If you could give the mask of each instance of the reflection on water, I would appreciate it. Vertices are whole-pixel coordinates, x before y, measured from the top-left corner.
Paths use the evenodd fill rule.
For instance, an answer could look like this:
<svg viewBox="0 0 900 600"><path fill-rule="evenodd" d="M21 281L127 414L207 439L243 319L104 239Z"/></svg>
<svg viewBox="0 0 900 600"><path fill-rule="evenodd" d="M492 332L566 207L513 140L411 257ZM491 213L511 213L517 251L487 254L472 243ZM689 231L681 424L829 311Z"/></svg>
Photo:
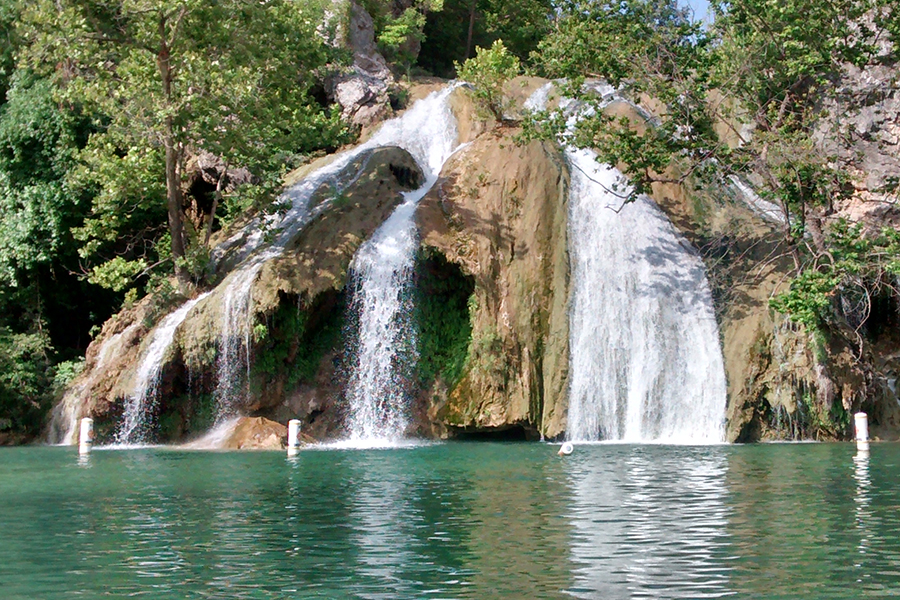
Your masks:
<svg viewBox="0 0 900 600"><path fill-rule="evenodd" d="M534 444L443 444L399 449L310 451L289 460L279 453L205 453L152 449L95 452L84 461L65 448L3 449L0 458L0 597L7 600L144 596L152 599L215 598L669 598L871 598L900 596L900 486L895 485L900 446L880 444L858 454L852 445L766 445L742 447L589 446L561 459L553 446Z"/></svg>
<svg viewBox="0 0 900 600"><path fill-rule="evenodd" d="M402 572L404 566L414 562L411 552L411 541L408 530L415 527L416 515L411 513L408 502L411 485L401 456L399 461L379 456L383 451L373 456L367 456L357 464L356 491L352 500L353 541L357 552L355 573L362 589L361 597L378 599L410 597L411 592Z"/></svg>
<svg viewBox="0 0 900 600"><path fill-rule="evenodd" d="M871 502L870 493L871 482L869 472L869 446L868 444L859 448L854 458L854 477L856 481L855 508L856 526L859 533L859 542L857 548L859 555L865 555L870 544L870 538L872 531L872 523L873 517L870 506Z"/></svg>
<svg viewBox="0 0 900 600"><path fill-rule="evenodd" d="M672 448L651 446L646 448L611 447L606 452L620 454L615 460L597 461L595 456L578 451L567 466L574 496L570 511L574 529L571 549L577 581L570 591L577 598L702 598L719 597L728 594L727 537L725 530L728 514L724 476L728 467L724 448Z"/></svg>

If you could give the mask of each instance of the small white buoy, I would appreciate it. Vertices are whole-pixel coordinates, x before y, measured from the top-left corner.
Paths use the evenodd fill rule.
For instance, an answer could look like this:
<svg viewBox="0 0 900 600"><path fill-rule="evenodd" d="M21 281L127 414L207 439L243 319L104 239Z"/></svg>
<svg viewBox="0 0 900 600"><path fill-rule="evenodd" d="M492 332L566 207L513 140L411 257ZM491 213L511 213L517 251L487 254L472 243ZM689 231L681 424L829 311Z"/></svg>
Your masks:
<svg viewBox="0 0 900 600"><path fill-rule="evenodd" d="M574 445L570 442L564 442L560 448L558 455L563 456L571 455L574 451Z"/></svg>
<svg viewBox="0 0 900 600"><path fill-rule="evenodd" d="M868 432L868 427L867 414L863 412L859 412L854 415L856 435L856 441L858 446L868 448L869 437Z"/></svg>
<svg viewBox="0 0 900 600"><path fill-rule="evenodd" d="M79 454L83 455L90 454L94 437L93 422L93 418L83 418L81 421L79 443Z"/></svg>
<svg viewBox="0 0 900 600"><path fill-rule="evenodd" d="M300 430L301 422L297 419L291 419L288 424L288 455L292 456L298 453L300 445Z"/></svg>

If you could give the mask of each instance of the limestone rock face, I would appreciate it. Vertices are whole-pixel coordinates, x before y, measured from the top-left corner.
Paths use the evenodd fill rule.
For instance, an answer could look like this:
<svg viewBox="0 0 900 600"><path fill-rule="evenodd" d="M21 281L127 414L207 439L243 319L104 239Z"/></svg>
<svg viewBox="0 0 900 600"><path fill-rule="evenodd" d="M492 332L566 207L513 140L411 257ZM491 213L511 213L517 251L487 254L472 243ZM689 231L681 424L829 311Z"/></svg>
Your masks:
<svg viewBox="0 0 900 600"><path fill-rule="evenodd" d="M417 216L423 247L440 253L475 280L474 297L470 304L472 330L467 362L461 380L449 391L438 386L432 392L431 416L453 432L500 431L518 426L530 435L556 436L563 430L568 363L568 257L566 247L566 173L560 153L553 145L535 141L521 147L514 142L515 129L497 129L479 136L445 166L442 179L420 205Z"/></svg>
<svg viewBox="0 0 900 600"><path fill-rule="evenodd" d="M121 400L131 393L131 383L135 375L144 341L154 322L163 318L167 312L186 299L178 294L165 299L148 296L133 306L125 308L106 322L98 336L87 348L84 365L81 372L66 389L60 402L53 408L46 435L47 442L54 444L76 444L78 419L99 416L96 432L100 440L108 439L113 434L113 426L110 420L121 414Z"/></svg>
<svg viewBox="0 0 900 600"><path fill-rule="evenodd" d="M395 82L384 58L377 50L374 37L374 24L370 15L356 2L350 1L348 9L348 25L345 38L345 42L353 54L353 63L351 67L335 75L329 79L327 86L329 93L342 108L343 116L352 123L362 126L370 125L392 113L388 91Z"/></svg>
<svg viewBox="0 0 900 600"><path fill-rule="evenodd" d="M827 156L835 157L839 166L848 170L858 191L857 201L866 205L856 208L857 217L875 210L879 214L886 210L885 202L897 204L897 183L900 179L900 71L896 65L876 65L861 69L851 66L846 68L828 95L823 99L820 118L815 134L816 141Z"/></svg>

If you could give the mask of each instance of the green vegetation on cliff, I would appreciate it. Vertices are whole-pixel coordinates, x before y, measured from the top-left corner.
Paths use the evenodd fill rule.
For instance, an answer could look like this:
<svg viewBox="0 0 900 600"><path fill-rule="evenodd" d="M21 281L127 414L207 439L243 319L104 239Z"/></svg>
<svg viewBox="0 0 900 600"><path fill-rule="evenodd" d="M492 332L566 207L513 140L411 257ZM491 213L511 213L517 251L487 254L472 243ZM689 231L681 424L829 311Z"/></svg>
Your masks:
<svg viewBox="0 0 900 600"><path fill-rule="evenodd" d="M441 253L426 252L419 255L415 302L418 333L418 380L427 387L440 378L449 389L453 388L461 376L466 363L472 332L472 327L469 303L473 300L474 282L463 274L457 265L449 263Z"/></svg>

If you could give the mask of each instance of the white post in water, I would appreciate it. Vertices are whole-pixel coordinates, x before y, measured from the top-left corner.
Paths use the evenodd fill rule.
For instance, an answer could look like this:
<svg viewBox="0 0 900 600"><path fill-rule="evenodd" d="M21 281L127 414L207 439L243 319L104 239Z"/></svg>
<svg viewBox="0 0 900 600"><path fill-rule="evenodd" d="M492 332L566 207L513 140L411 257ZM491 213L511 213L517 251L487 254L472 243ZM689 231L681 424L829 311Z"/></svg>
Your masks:
<svg viewBox="0 0 900 600"><path fill-rule="evenodd" d="M867 449L869 440L867 414L863 412L859 412L854 415L855 422L856 438L858 447Z"/></svg>
<svg viewBox="0 0 900 600"><path fill-rule="evenodd" d="M79 450L79 454L84 455L88 454L91 452L94 435L93 426L93 418L82 418L80 427Z"/></svg>
<svg viewBox="0 0 900 600"><path fill-rule="evenodd" d="M291 419L288 424L288 455L292 456L297 454L300 446L300 428L301 422L297 419Z"/></svg>

